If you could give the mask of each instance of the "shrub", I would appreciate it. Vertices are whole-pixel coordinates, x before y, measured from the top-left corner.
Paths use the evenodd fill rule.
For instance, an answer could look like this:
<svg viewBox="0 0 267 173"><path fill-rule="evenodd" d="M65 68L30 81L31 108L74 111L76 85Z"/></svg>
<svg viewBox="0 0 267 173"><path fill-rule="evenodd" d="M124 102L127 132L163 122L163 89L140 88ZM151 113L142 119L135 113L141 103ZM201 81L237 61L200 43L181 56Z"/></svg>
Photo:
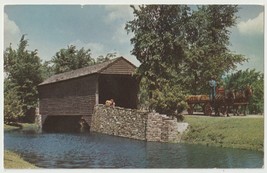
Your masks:
<svg viewBox="0 0 267 173"><path fill-rule="evenodd" d="M22 104L17 94L16 88L12 88L4 93L4 123L7 124L11 123L12 122L16 122L20 119L19 118L23 116L23 113Z"/></svg>

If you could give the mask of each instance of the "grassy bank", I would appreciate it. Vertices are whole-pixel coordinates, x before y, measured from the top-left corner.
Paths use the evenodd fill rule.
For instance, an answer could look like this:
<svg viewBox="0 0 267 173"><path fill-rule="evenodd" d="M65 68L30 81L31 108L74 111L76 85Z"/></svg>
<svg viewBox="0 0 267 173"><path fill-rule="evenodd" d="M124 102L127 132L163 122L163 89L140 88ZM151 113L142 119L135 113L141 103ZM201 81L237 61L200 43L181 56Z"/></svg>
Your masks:
<svg viewBox="0 0 267 173"><path fill-rule="evenodd" d="M38 125L33 123L18 123L16 126L4 124L4 130L5 132L15 130L21 129L23 131L30 131L32 130L37 131L38 129Z"/></svg>
<svg viewBox="0 0 267 173"><path fill-rule="evenodd" d="M8 125L4 124L4 131L10 131L20 129L19 127Z"/></svg>
<svg viewBox="0 0 267 173"><path fill-rule="evenodd" d="M17 154L13 152L6 150L4 152L4 168L7 169L28 169L37 168L37 167L24 160Z"/></svg>
<svg viewBox="0 0 267 173"><path fill-rule="evenodd" d="M264 135L264 121L263 117L261 118L250 118L242 117L244 118L236 117L216 117L194 116L185 116L185 122L188 122L190 126L189 132L184 136L184 140L186 143L201 144L215 146L227 147L245 149L256 150L263 151Z"/></svg>

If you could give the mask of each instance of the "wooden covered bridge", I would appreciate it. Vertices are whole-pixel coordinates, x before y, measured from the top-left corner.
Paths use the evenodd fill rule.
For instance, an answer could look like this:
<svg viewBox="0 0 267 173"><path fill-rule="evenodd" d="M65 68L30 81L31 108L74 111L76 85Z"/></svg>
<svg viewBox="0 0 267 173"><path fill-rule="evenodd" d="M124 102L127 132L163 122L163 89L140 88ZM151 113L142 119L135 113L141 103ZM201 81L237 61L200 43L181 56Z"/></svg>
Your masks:
<svg viewBox="0 0 267 173"><path fill-rule="evenodd" d="M104 104L107 99L114 99L117 105L121 107L132 108L137 108L137 95L139 87L139 82L132 76L136 68L137 67L123 57L119 57L102 63L63 73L52 76L43 82L38 86L39 96L39 113L41 116L43 129L46 130L65 127L64 128L74 127L74 128L79 126L78 122L82 119L86 121L90 127L91 117L95 104Z"/></svg>

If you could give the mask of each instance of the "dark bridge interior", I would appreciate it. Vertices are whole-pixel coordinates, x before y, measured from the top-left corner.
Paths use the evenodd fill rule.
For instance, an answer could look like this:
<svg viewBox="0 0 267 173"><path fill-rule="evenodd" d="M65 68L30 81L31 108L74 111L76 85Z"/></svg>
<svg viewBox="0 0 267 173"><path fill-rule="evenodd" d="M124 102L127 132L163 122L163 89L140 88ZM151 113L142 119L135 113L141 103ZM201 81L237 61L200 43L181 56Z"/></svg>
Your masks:
<svg viewBox="0 0 267 173"><path fill-rule="evenodd" d="M138 84L137 82L132 76L128 75L100 75L99 80L99 103L104 105L106 100L114 99L116 106L118 106L128 108L133 108L133 109L137 108L137 102Z"/></svg>
<svg viewBox="0 0 267 173"><path fill-rule="evenodd" d="M45 121L43 125L43 131L48 132L74 132L89 131L89 126L83 121L82 116L65 116L59 115L61 116L48 116Z"/></svg>

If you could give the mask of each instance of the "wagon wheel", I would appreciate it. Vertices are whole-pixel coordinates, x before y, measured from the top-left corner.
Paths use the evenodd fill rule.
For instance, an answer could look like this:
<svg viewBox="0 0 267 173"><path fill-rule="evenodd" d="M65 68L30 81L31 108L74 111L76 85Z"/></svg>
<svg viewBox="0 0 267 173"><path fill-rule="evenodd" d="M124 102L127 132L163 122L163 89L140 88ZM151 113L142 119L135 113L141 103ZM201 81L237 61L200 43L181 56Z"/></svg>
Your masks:
<svg viewBox="0 0 267 173"><path fill-rule="evenodd" d="M193 108L192 104L189 104L189 108L187 110L188 114L191 115L193 114Z"/></svg>
<svg viewBox="0 0 267 173"><path fill-rule="evenodd" d="M211 103L207 103L206 105L205 103L204 110L204 114L207 115L211 116L212 114L212 108L210 104Z"/></svg>

